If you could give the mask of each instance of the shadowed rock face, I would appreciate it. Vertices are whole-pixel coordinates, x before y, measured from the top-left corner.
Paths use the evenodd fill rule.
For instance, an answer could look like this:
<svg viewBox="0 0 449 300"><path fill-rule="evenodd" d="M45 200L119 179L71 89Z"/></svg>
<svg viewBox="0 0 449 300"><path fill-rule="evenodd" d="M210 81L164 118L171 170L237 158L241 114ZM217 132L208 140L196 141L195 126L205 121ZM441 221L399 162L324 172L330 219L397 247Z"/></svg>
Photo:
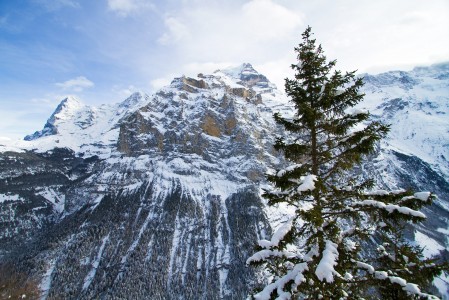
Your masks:
<svg viewBox="0 0 449 300"><path fill-rule="evenodd" d="M55 130L46 134L45 129L32 137L33 151L0 153L0 262L14 262L18 269L40 281L45 299L244 299L256 282L254 269L246 267L245 263L258 239L271 237L270 222L281 222L277 217L268 214L260 195L267 171L282 166L283 160L272 148L275 138L280 132L271 115L278 111L285 115L292 110L266 77L256 72L250 64L244 64L239 67L193 78L180 77L151 97L136 93L112 110L87 108L76 102L61 104L49 120ZM426 213L432 216L424 226L411 229L412 238L416 228L442 245L447 243L446 236L436 229L447 228L449 187L447 181L433 166L417 156L407 155L381 146L356 173L376 179L379 186L387 188L401 187L435 191L441 197ZM382 104L374 105L376 118L396 118L397 114L415 108L409 96L393 96ZM399 80L386 75L372 78L367 90L376 95L384 83L390 85L397 81L408 93L421 81L402 73ZM49 151L39 150L39 144L47 138L55 143ZM80 134L80 144L72 150L55 146L75 144ZM418 108L427 111L443 109L432 104ZM86 143L88 137L96 138Z"/></svg>
<svg viewBox="0 0 449 300"><path fill-rule="evenodd" d="M254 237L270 230L262 210L259 198L250 190L238 192L225 201L213 196L205 197L202 204L182 192L182 188L175 183L173 189L160 198L151 195L152 183L147 183L133 194L123 194L105 197L95 210L81 210L61 222L58 227L47 233L46 240L52 240L52 244L41 242L30 249L38 257L32 260L36 268L51 268L51 288L48 292L48 299L57 299L62 295L68 298L87 299L97 298L156 299L176 299L180 296L191 299L214 299L222 297L228 299L241 299L245 297L253 279L253 270L245 267L245 261L253 247ZM57 256L57 263L44 262L48 256ZM64 232L63 228L78 228L75 233Z"/></svg>
<svg viewBox="0 0 449 300"><path fill-rule="evenodd" d="M76 157L71 150L55 148L53 151L41 154L28 152L24 153L6 152L0 154L0 193L3 199L0 203L0 256L14 247L23 243L41 230L45 229L56 221L64 210L65 202L65 196L68 192L67 188L71 183L70 177L83 176L89 174L88 165L97 159L94 157L87 159Z"/></svg>
<svg viewBox="0 0 449 300"><path fill-rule="evenodd" d="M51 288L45 292L48 299L59 299L63 294L65 298L90 299L95 298L174 299L182 295L190 299L244 298L248 292L254 277L253 270L245 266L245 261L252 250L257 236L268 236L270 229L257 191L250 187L236 191L225 199L204 190L195 195L182 181L159 179L143 182L139 188L132 191L120 189L113 192L113 187L102 196L102 200L94 207L87 204L54 224L33 232L38 235L25 246L16 239L23 233L19 231L9 243L2 243L10 252L6 257L17 262L19 267L25 270L29 268L45 277L43 281L51 283ZM38 189L39 184L57 184L67 191L76 189L78 193L66 193L66 204L83 201L80 196L86 182L62 181L55 179L34 184L27 179L26 184L30 190ZM26 233L28 216L16 210L19 216L15 219ZM53 221L49 210L41 210L41 220ZM35 174L37 181L43 180L46 174ZM30 197L26 202L31 208L36 206ZM96 192L95 187L86 187ZM17 242L15 249L13 241Z"/></svg>

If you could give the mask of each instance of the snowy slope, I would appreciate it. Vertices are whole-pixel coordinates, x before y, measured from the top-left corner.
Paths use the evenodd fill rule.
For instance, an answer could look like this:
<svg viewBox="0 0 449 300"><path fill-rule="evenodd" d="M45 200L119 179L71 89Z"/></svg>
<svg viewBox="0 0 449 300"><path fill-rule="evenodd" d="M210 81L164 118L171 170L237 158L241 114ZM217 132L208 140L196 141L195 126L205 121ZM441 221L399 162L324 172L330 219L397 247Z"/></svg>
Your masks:
<svg viewBox="0 0 449 300"><path fill-rule="evenodd" d="M449 179L449 63L427 67L420 67L408 72L397 71L380 74L375 76L369 75L364 76L366 84L364 88L365 100L360 106L366 108L377 118L391 125L391 131L387 140L389 147L397 151L415 156L430 164L436 170L442 173L445 177Z"/></svg>

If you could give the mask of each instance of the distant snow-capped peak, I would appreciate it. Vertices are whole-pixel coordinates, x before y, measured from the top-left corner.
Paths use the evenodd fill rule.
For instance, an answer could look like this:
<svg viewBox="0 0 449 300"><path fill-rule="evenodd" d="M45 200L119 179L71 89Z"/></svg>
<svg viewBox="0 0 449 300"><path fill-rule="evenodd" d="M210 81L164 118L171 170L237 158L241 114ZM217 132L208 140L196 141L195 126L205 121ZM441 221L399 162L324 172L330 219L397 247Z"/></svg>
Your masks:
<svg viewBox="0 0 449 300"><path fill-rule="evenodd" d="M253 67L250 63L244 63L240 65L235 67L231 67L215 71L214 73L218 73L220 72L230 76L238 80L239 80L243 77L241 76L256 75L260 75Z"/></svg>
<svg viewBox="0 0 449 300"><path fill-rule="evenodd" d="M275 85L270 82L267 77L255 70L253 66L249 63L244 63L236 67L227 68L220 70L215 71L213 75L219 76L223 76L228 77L235 81L236 83L249 88L276 88Z"/></svg>
<svg viewBox="0 0 449 300"><path fill-rule="evenodd" d="M78 110L84 107L86 105L80 101L80 100L73 96L67 96L66 98L61 101L56 110L55 113L65 111L73 111Z"/></svg>
<svg viewBox="0 0 449 300"><path fill-rule="evenodd" d="M78 116L78 112L87 107L81 101L76 98L72 96L68 96L62 100L50 117L47 121L44 127L41 131L37 131L33 134L25 137L24 140L29 141L37 139L41 137L57 134L58 132L58 128L61 124L74 119Z"/></svg>

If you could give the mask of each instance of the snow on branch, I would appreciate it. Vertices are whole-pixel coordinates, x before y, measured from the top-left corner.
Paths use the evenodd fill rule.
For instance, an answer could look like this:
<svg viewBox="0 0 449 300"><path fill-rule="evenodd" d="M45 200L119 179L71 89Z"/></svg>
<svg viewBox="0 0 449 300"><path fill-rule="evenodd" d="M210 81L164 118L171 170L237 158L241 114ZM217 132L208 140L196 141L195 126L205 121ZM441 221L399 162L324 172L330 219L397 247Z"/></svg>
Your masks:
<svg viewBox="0 0 449 300"><path fill-rule="evenodd" d="M385 190L373 190L375 191L370 191L365 193L364 195L371 196L377 196L375 195L382 196L388 195L391 193Z"/></svg>
<svg viewBox="0 0 449 300"><path fill-rule="evenodd" d="M272 247L276 247L280 244L279 243L291 229L293 224L294 218L290 218L290 219L276 230L271 239L271 241L265 240L259 240L259 246L263 247L268 249Z"/></svg>
<svg viewBox="0 0 449 300"><path fill-rule="evenodd" d="M278 246L280 242L291 229L293 224L294 218L290 218L290 219L276 230L271 239L271 241L265 240L258 240L258 245L266 249L257 252L247 259L246 263L249 264L252 262L256 262L265 260L270 257L284 257L291 258L296 256L296 254L291 252L286 251L272 250L270 248Z"/></svg>
<svg viewBox="0 0 449 300"><path fill-rule="evenodd" d="M408 207L391 204L386 204L382 202L374 200L366 200L359 202L355 202L354 205L376 207L385 210L392 214L395 210L396 211L405 215L410 215L416 217L422 218L426 218L426 216L422 213L418 211L408 208Z"/></svg>
<svg viewBox="0 0 449 300"><path fill-rule="evenodd" d="M429 192L418 192L414 194L414 196L415 198L425 202L428 201L431 195L431 193Z"/></svg>
<svg viewBox="0 0 449 300"><path fill-rule="evenodd" d="M405 192L406 191L402 189L390 191L383 190L379 189L381 190L376 190L368 192L367 192L363 195L372 196L380 196L391 195L391 194L395 195L400 194ZM431 195L431 192L425 191L421 192L417 192L412 196L407 196L402 198L401 200L417 199L425 202L428 201Z"/></svg>
<svg viewBox="0 0 449 300"><path fill-rule="evenodd" d="M320 91L318 95L319 97L318 96L318 101L321 100L324 94L325 89L326 85L326 83L324 83L321 87Z"/></svg>
<svg viewBox="0 0 449 300"><path fill-rule="evenodd" d="M375 271L374 267L371 265L363 262L357 261L356 266L357 264L357 267L361 269L365 269L368 273L373 274Z"/></svg>
<svg viewBox="0 0 449 300"><path fill-rule="evenodd" d="M366 270L369 274L374 275L374 278L381 280L388 280L392 283L398 284L403 288L401 289L407 292L407 293L434 300L438 300L439 298L435 296L426 293L422 293L417 284L409 283L404 279L396 276L389 276L386 271L375 271L375 268L371 265L367 263L358 261L357 260L356 264L358 268Z"/></svg>
<svg viewBox="0 0 449 300"><path fill-rule="evenodd" d="M294 268L285 275L281 277L274 282L268 285L259 293L254 295L254 298L258 300L267 300L271 299L271 294L276 290L278 297L275 299L284 300L291 299L291 293L284 291L285 285L291 281L294 281L296 287L306 280L305 279L303 272L308 270L307 263L303 263L297 264Z"/></svg>
<svg viewBox="0 0 449 300"><path fill-rule="evenodd" d="M401 286L403 290L410 294L418 295L418 296L427 298L428 299L432 299L434 300L439 299L438 297L424 293L422 293L418 286L415 284L411 283L407 283L407 281L402 278L394 276L388 276L388 280L389 279L391 283L395 283Z"/></svg>
<svg viewBox="0 0 449 300"><path fill-rule="evenodd" d="M315 181L317 181L317 176L315 175L306 175L308 176L301 177L301 183L297 188L297 192L300 193L306 191L311 191L315 189Z"/></svg>
<svg viewBox="0 0 449 300"><path fill-rule="evenodd" d="M308 264L312 261L314 257L318 256L318 246L314 245L307 254L302 257L302 262L297 264L283 276L278 278L273 282L265 287L262 291L254 295L254 298L260 300L267 300L271 299L271 294L276 290L278 297L275 299L279 299L286 300L291 299L291 293L284 291L284 288L288 283L293 281L293 284L291 286L291 290L296 290L298 286L302 283L306 281L306 279L303 273L309 270ZM264 250L267 251L273 251L271 250Z"/></svg>
<svg viewBox="0 0 449 300"><path fill-rule="evenodd" d="M248 265L253 262L257 262L266 260L267 258L274 257L281 257L292 258L297 256L296 254L291 252L286 251L272 250L268 249L264 249L255 253L250 257L247 259L246 264Z"/></svg>
<svg viewBox="0 0 449 300"><path fill-rule="evenodd" d="M302 166L302 164L292 164L294 165L289 166L286 168L278 171L276 175L277 177L281 177L283 176L288 172L290 172L297 168Z"/></svg>
<svg viewBox="0 0 449 300"><path fill-rule="evenodd" d="M326 244L325 249L324 249L322 258L317 267L315 273L319 280L322 281L326 280L329 284L334 281L333 274L339 274L335 271L334 266L337 265L338 255L337 244L336 244L328 240L327 239Z"/></svg>
<svg viewBox="0 0 449 300"><path fill-rule="evenodd" d="M367 110L354 108L355 109L350 110L348 113L349 115L354 116L361 114L367 114L368 112Z"/></svg>

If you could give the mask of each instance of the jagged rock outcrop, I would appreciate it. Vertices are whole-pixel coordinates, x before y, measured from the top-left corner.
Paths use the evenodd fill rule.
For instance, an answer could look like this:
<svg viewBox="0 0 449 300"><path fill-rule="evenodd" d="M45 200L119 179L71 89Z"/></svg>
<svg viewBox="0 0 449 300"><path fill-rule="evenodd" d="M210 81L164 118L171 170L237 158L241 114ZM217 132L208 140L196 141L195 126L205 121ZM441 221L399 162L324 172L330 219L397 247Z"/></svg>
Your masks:
<svg viewBox="0 0 449 300"><path fill-rule="evenodd" d="M272 121L266 122L266 118L261 119L262 115L272 111L261 99L273 89L264 76L257 73L246 63L236 79L240 83L227 84L229 75L218 72L214 75L195 79L183 77L175 79L170 86L161 90L150 100L148 104L136 111L121 123L118 144L118 150L127 155L137 156L157 152L162 153L182 153L199 155L204 159L211 162L222 159L243 156L249 154L259 157L270 151L271 145L267 143L268 133L274 125ZM264 88L258 86L261 81ZM251 73L247 70L251 68Z"/></svg>

